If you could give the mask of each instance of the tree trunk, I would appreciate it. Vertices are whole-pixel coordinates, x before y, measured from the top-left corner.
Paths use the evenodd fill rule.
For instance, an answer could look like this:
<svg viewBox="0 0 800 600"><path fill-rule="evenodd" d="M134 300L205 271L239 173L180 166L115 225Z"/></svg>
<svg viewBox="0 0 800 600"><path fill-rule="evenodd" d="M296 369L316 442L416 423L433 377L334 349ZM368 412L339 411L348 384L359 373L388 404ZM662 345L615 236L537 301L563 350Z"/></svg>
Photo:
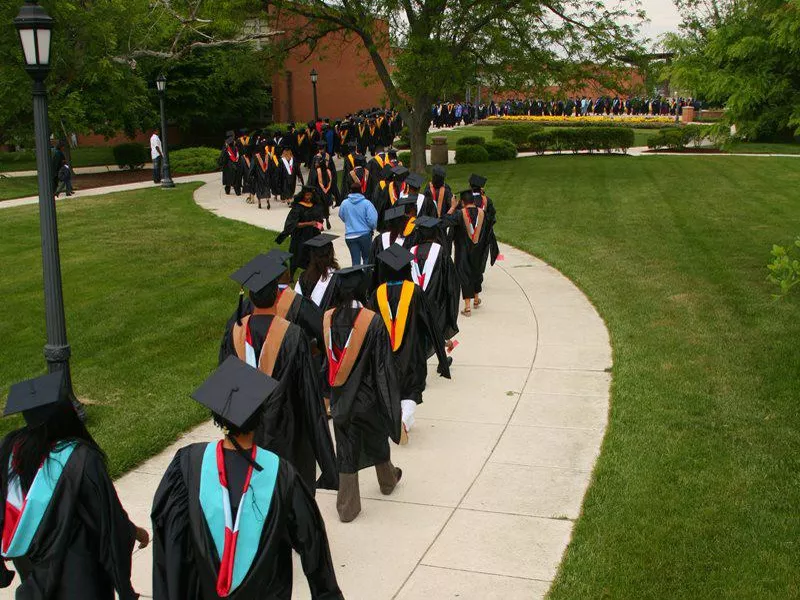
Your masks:
<svg viewBox="0 0 800 600"><path fill-rule="evenodd" d="M429 128L431 103L427 96L418 96L414 98L414 108L413 113L409 116L407 124L409 131L409 138L411 150L411 164L409 167L410 171L421 174L425 173L427 165L426 148L426 139Z"/></svg>

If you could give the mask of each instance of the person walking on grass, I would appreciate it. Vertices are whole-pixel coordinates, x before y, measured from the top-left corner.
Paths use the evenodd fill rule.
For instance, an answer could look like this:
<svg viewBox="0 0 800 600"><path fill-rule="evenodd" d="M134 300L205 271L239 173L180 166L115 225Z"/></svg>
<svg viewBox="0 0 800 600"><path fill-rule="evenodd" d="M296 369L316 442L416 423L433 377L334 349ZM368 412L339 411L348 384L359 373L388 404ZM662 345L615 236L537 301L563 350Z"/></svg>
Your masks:
<svg viewBox="0 0 800 600"><path fill-rule="evenodd" d="M57 174L58 186L55 192L55 196L57 199L61 192L66 192L66 196L68 197L73 195L72 177L72 173L70 165L65 162L60 168Z"/></svg>
<svg viewBox="0 0 800 600"><path fill-rule="evenodd" d="M151 158L153 163L153 181L157 184L161 182L162 176L162 160L163 158L162 143L159 136L160 132L159 128L156 127L150 139Z"/></svg>
<svg viewBox="0 0 800 600"><path fill-rule="evenodd" d="M370 253L373 232L377 226L377 211L372 203L363 195L361 182L353 179L350 186L350 194L343 200L339 210L339 217L345 224L345 240L351 255L352 265L356 266L366 264Z"/></svg>

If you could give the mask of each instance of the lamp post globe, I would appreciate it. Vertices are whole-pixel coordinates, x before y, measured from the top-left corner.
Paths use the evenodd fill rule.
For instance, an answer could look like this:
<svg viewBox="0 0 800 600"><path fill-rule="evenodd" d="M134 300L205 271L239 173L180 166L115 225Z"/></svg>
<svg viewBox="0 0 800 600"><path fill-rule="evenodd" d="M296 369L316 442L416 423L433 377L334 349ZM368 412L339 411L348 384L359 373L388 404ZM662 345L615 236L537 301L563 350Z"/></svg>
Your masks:
<svg viewBox="0 0 800 600"><path fill-rule="evenodd" d="M312 84L313 92L314 116L315 122L319 121L318 103L317 96L317 88L318 74L316 69L312 68L310 75Z"/></svg>
<svg viewBox="0 0 800 600"><path fill-rule="evenodd" d="M56 211L54 193L55 175L49 152L50 132L49 128L47 91L44 83L50 69L53 20L35 0L27 0L13 21L18 33L26 69L33 81L33 108L38 187L44 297L45 303L46 341L44 355L50 373L64 371L66 390L80 417L85 418L83 406L76 399L73 391L69 363L71 350L67 340Z"/></svg>
<svg viewBox="0 0 800 600"><path fill-rule="evenodd" d="M167 77L162 73L156 78L156 85L159 97L160 103L161 138L162 146L162 173L161 188L174 188L175 185L171 178L167 137L167 124L165 112L165 98Z"/></svg>

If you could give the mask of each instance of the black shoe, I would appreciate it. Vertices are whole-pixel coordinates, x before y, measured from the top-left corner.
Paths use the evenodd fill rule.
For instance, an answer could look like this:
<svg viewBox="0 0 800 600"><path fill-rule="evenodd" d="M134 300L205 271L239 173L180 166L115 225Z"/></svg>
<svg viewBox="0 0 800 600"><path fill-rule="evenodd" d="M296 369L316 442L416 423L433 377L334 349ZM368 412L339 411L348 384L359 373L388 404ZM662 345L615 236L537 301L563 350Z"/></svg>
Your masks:
<svg viewBox="0 0 800 600"><path fill-rule="evenodd" d="M448 368L451 366L453 362L453 358L451 357L447 357L447 364ZM438 368L437 366L437 372L440 376L443 372L441 366L441 364Z"/></svg>
<svg viewBox="0 0 800 600"><path fill-rule="evenodd" d="M327 218L326 221L326 226L327 230L330 230L332 227L329 220Z"/></svg>
<svg viewBox="0 0 800 600"><path fill-rule="evenodd" d="M230 195L230 186L225 186L225 191L226 195Z"/></svg>

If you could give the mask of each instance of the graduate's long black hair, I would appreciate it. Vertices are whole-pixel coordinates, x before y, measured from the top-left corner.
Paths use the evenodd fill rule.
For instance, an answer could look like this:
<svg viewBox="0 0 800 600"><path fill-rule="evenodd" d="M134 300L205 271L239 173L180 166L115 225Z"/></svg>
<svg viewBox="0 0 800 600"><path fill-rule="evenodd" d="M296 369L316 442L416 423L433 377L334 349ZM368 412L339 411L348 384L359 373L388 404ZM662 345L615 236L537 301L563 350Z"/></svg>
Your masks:
<svg viewBox="0 0 800 600"><path fill-rule="evenodd" d="M339 265L335 255L333 244L328 244L321 248L312 248L309 254L309 265L300 277L304 282L308 282L314 285L321 279L327 276L329 269L339 270Z"/></svg>
<svg viewBox="0 0 800 600"><path fill-rule="evenodd" d="M80 419L69 400L65 398L48 409L50 414L41 424L34 426L27 425L10 433L0 448L0 468L6 469L13 455L11 477L19 477L24 490L28 490L44 460L51 451L68 442L75 442L88 446L97 452L105 463L106 456Z"/></svg>

